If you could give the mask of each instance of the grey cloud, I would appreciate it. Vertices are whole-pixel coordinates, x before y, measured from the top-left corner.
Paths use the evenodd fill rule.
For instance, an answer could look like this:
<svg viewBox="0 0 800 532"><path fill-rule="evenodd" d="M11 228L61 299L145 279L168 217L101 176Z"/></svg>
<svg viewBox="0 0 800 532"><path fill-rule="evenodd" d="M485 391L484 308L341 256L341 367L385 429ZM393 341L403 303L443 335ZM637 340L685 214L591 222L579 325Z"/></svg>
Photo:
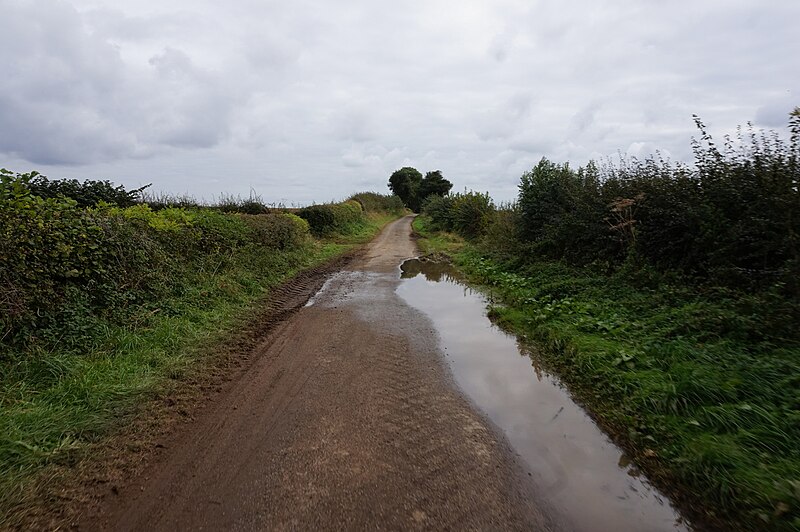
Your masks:
<svg viewBox="0 0 800 532"><path fill-rule="evenodd" d="M795 108L800 106L800 91L796 91L786 90L785 92L770 99L769 102L759 107L755 116L755 124L766 127L775 128L782 128L788 123L789 117L789 113Z"/></svg>
<svg viewBox="0 0 800 532"><path fill-rule="evenodd" d="M574 114L571 120L571 131L577 134L581 134L594 124L596 115L600 107L600 103L594 103L584 107Z"/></svg>
<svg viewBox="0 0 800 532"><path fill-rule="evenodd" d="M247 194L251 183L264 183L264 194L299 202L340 197L371 182L382 191L390 172L408 164L426 170L441 168L460 190L465 183L511 200L520 174L544 156L580 165L591 159L658 149L680 160L691 159L692 113L699 114L717 137L749 119L759 125L782 128L795 101L800 80L794 61L800 53L800 34L794 28L800 9L797 0L775 0L763 5L738 0L617 2L513 0L451 2L447 0L326 3L307 0L292 2L181 0L131 0L123 4L100 0L15 0L5 7L0 24L0 59L5 71L0 81L0 153L10 161L29 161L66 177L116 177L136 183L136 176L149 175L165 189L192 190L209 197L222 191ZM232 178L214 182L223 171Z"/></svg>
<svg viewBox="0 0 800 532"><path fill-rule="evenodd" d="M0 84L0 114L3 126L0 135L0 152L43 164L84 164L155 155L170 146L191 147L211 147L223 140L229 130L228 119L232 107L240 98L237 90L222 83L225 77L196 67L186 52L168 47L150 58L149 65L131 65L122 59L119 48L102 34L87 30L87 20L67 2L40 0L35 2L16 4L5 10L0 27L0 59L9 69Z"/></svg>
<svg viewBox="0 0 800 532"><path fill-rule="evenodd" d="M86 11L83 16L96 36L113 41L131 41L138 42L146 40L157 40L161 36L181 31L181 17L161 15L151 16L128 16L121 10L115 7L102 7Z"/></svg>
<svg viewBox="0 0 800 532"><path fill-rule="evenodd" d="M527 93L519 93L511 96L501 104L492 107L478 114L477 119L476 131L479 138L483 140L506 139L510 137L524 125L525 120L529 117L533 104L531 95Z"/></svg>
<svg viewBox="0 0 800 532"><path fill-rule="evenodd" d="M377 134L378 128L373 117L375 113L372 109L352 104L344 104L344 108L333 113L332 118L332 123L333 129L337 137L350 141L361 142L374 140Z"/></svg>

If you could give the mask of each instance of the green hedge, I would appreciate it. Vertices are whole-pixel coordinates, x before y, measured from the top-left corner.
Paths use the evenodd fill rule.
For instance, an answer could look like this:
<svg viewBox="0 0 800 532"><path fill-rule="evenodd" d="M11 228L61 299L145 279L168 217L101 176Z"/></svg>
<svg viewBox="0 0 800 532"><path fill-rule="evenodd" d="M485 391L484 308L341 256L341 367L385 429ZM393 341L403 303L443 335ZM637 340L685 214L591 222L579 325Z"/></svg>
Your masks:
<svg viewBox="0 0 800 532"><path fill-rule="evenodd" d="M180 293L194 276L223 267L241 249L252 247L281 250L299 248L309 240L309 227L306 221L290 214L247 215L227 214L211 209L166 208L157 212L142 204L124 208L102 204L93 208L80 207L75 200L60 196L44 198L33 194L24 177L3 173L0 182L0 345L81 347L91 340L91 332L101 318L122 322L133 312L149 305L156 305L164 296ZM353 218L356 207L349 205L340 208Z"/></svg>
<svg viewBox="0 0 800 532"><path fill-rule="evenodd" d="M436 228L455 232L472 240L494 231L491 227L498 219L517 241L520 261L559 260L578 266L592 264L607 271L652 269L693 278L699 282L758 291L777 288L800 298L800 159L800 109L790 119L790 140L784 140L776 133L760 133L752 130L736 139L727 138L723 147L716 146L698 119L702 139L694 142L695 165L674 164L655 157L599 166L592 163L574 170L568 163L558 164L544 158L532 169L521 176L517 203L497 211L487 195L471 192L430 199L423 207Z"/></svg>
<svg viewBox="0 0 800 532"><path fill-rule="evenodd" d="M385 195L373 192L363 192L354 195L348 199L358 202L361 206L364 212L385 212L399 215L403 213L405 208L401 199L395 195Z"/></svg>
<svg viewBox="0 0 800 532"><path fill-rule="evenodd" d="M341 203L312 205L299 210L296 215L308 222L311 233L317 236L322 236L337 233L347 234L356 230L365 223L364 209L359 201L349 200Z"/></svg>
<svg viewBox="0 0 800 532"><path fill-rule="evenodd" d="M300 247L308 241L310 230L308 222L296 215L289 213L279 213L277 214L255 215L240 215L242 219L250 228L253 232L253 240L263 246L282 250Z"/></svg>

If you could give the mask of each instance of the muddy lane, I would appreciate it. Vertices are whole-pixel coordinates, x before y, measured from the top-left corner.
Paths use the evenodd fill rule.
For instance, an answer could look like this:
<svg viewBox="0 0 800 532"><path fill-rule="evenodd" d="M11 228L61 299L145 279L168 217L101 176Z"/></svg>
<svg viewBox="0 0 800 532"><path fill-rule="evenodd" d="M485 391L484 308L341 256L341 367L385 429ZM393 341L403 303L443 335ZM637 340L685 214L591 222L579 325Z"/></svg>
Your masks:
<svg viewBox="0 0 800 532"><path fill-rule="evenodd" d="M214 405L202 413L138 479L108 498L98 514L81 522L81 529L105 530L284 529L446 529L563 530L563 523L553 522L537 496L523 460L517 457L503 436L457 390L438 348L438 337L428 316L405 303L395 292L399 284L398 264L416 254L408 217L390 224L355 265L334 275L306 306L277 327L258 350L256 362Z"/></svg>

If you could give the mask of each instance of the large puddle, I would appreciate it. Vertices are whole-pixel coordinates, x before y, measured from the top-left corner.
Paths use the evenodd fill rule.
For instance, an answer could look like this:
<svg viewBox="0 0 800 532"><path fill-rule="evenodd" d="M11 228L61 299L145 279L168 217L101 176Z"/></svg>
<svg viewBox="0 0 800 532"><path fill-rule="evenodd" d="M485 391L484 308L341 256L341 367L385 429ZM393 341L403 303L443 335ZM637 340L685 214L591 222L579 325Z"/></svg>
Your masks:
<svg viewBox="0 0 800 532"><path fill-rule="evenodd" d="M581 407L575 404L556 378L543 371L530 356L520 349L515 339L494 326L485 315L486 299L461 282L456 272L450 265L413 260L402 264L402 281L396 291L407 303L427 314L436 326L447 361L457 383L473 402L504 432L512 446L527 463L542 495L555 513L556 521L569 523L576 530L594 531L605 530L667 531L687 530L686 525L664 496L648 483L623 452L608 439Z"/></svg>

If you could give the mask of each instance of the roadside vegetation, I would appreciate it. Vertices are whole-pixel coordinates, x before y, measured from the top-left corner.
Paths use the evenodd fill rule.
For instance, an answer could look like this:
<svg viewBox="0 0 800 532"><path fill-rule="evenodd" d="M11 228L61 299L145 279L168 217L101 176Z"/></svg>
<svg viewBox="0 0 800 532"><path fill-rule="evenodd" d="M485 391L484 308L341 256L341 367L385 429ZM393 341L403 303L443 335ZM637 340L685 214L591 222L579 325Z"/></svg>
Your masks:
<svg viewBox="0 0 800 532"><path fill-rule="evenodd" d="M254 305L268 297L270 290L300 270L319 264L371 238L384 224L405 212L399 198L372 193L359 193L343 203L315 206L292 213L267 207L258 197L245 200L227 198L220 204L202 207L189 198L143 198L143 189L127 191L108 182L57 182L34 174L16 174L2 169L0 179L0 515L10 519L10 508L23 499L29 482L51 464L69 464L80 458L86 446L112 432L144 400L169 381L190 373L208 351L203 349L224 337ZM328 212L322 220L309 213Z"/></svg>
<svg viewBox="0 0 800 532"><path fill-rule="evenodd" d="M800 530L800 241L800 109L791 114L789 141L774 133L746 130L717 147L698 120L700 139L694 142L695 161L692 167L653 158L577 168L544 160L521 177L517 202L497 206L488 195L474 192L429 197L414 224L426 252L449 252L458 266L476 282L485 285L499 304L489 309L493 319L536 347L543 358L618 442L631 452L648 475L705 522L723 529Z"/></svg>

